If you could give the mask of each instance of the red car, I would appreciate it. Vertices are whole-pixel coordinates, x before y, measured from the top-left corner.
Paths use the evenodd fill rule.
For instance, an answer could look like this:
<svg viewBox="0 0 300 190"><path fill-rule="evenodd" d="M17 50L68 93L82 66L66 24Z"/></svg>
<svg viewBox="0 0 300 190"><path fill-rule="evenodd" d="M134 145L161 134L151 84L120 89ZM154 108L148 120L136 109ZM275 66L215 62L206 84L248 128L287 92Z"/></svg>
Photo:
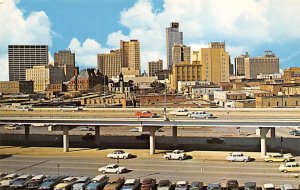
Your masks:
<svg viewBox="0 0 300 190"><path fill-rule="evenodd" d="M151 118L160 117L155 113L153 113L149 111L144 111L140 112L136 112L135 115L136 116L142 118Z"/></svg>

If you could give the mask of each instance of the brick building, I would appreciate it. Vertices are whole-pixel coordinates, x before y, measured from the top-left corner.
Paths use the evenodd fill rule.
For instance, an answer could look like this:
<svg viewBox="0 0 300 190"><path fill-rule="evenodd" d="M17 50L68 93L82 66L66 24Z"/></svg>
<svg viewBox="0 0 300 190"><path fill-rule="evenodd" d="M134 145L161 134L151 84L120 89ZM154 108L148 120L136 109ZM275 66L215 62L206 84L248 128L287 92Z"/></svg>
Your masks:
<svg viewBox="0 0 300 190"><path fill-rule="evenodd" d="M85 69L81 70L79 74L76 76L72 77L69 83L68 88L69 91L78 91L85 92L94 91L94 87L97 85L101 84L101 85L105 84L106 86L108 83L108 77L103 75L98 69L90 68L92 69Z"/></svg>
<svg viewBox="0 0 300 190"><path fill-rule="evenodd" d="M33 81L0 81L0 92L2 92L4 94L16 94L20 93L29 94L34 92Z"/></svg>

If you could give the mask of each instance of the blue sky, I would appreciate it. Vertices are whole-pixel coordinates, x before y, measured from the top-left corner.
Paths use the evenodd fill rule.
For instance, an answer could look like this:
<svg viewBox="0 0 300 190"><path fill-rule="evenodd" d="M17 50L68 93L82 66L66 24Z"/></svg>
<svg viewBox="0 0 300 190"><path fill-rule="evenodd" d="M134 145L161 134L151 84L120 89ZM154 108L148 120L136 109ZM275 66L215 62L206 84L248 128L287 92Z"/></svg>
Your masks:
<svg viewBox="0 0 300 190"><path fill-rule="evenodd" d="M141 43L141 58L142 70L147 70L147 62L160 59L166 60L165 49L165 29L173 21L180 22L180 29L184 34L184 43L191 46L193 51L206 46L210 41L226 41L226 49L230 54L233 62L234 57L247 51L252 56L263 55L264 50L273 50L280 58L282 68L300 66L299 58L300 54L300 17L298 13L300 9L300 0L245 0L241 1L235 0L0 0L0 57L0 65L4 72L0 80L7 80L8 76L7 55L7 44L48 44L51 56L57 51L69 48L76 53L76 63L80 68L89 67L96 67L96 54L107 52L111 49L118 48L119 40L138 39Z"/></svg>

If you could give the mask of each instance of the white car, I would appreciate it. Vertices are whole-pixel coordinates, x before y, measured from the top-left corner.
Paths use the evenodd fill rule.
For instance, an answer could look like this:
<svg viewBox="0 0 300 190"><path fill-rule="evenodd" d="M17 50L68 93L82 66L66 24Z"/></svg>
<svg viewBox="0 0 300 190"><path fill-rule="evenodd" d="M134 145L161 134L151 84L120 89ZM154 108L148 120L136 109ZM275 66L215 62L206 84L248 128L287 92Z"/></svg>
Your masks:
<svg viewBox="0 0 300 190"><path fill-rule="evenodd" d="M167 160L175 159L179 160L183 160L187 158L187 155L183 152L185 151L179 150L175 150L171 153L167 153L162 157L165 158Z"/></svg>
<svg viewBox="0 0 300 190"><path fill-rule="evenodd" d="M66 177L68 178L64 178L61 183L57 184L54 188L54 190L65 190L72 187L72 185L80 178L78 177Z"/></svg>
<svg viewBox="0 0 300 190"><path fill-rule="evenodd" d="M288 162L284 164L279 166L279 171L284 172L300 172L300 165L298 163L294 162Z"/></svg>
<svg viewBox="0 0 300 190"><path fill-rule="evenodd" d="M205 112L206 111L196 111L198 112L193 112L189 115L187 116L194 119L196 119L212 118L214 117L213 114Z"/></svg>
<svg viewBox="0 0 300 190"><path fill-rule="evenodd" d="M262 189L263 190L275 190L275 188L274 184L263 184Z"/></svg>
<svg viewBox="0 0 300 190"><path fill-rule="evenodd" d="M16 173L11 173L13 174L9 174L2 178L2 180L0 182L0 187L7 187L11 185L17 178L19 175Z"/></svg>
<svg viewBox="0 0 300 190"><path fill-rule="evenodd" d="M122 150L116 150L112 152L107 155L108 158L119 159L127 159L133 156L129 153L127 153Z"/></svg>
<svg viewBox="0 0 300 190"><path fill-rule="evenodd" d="M189 188L189 183L186 181L180 181L176 182L175 186L175 190L188 190Z"/></svg>
<svg viewBox="0 0 300 190"><path fill-rule="evenodd" d="M233 161L240 162L249 162L250 160L250 156L243 155L242 153L238 152L232 152L234 153L230 153L226 158L226 161L228 161L235 162Z"/></svg>
<svg viewBox="0 0 300 190"><path fill-rule="evenodd" d="M124 167L121 167L116 164L109 164L111 165L104 166L99 168L98 171L104 173L116 173L118 174L126 172L128 170Z"/></svg>
<svg viewBox="0 0 300 190"><path fill-rule="evenodd" d="M192 112L187 110L188 109L177 109L179 110L172 111L169 113L170 115L181 116L189 116L193 113Z"/></svg>
<svg viewBox="0 0 300 190"><path fill-rule="evenodd" d="M17 125L8 125L4 127L4 129L11 130L16 130L21 129L21 126Z"/></svg>

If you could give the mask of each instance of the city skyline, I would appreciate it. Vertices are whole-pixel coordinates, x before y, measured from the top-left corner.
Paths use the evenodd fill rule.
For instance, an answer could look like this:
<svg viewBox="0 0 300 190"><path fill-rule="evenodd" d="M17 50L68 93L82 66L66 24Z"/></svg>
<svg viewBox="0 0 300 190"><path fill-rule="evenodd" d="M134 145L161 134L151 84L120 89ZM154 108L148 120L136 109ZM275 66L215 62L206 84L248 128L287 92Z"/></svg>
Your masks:
<svg viewBox="0 0 300 190"><path fill-rule="evenodd" d="M192 51L196 51L201 47L206 47L210 41L226 41L226 49L230 54L233 63L234 57L247 52L253 57L260 55L266 50L272 50L280 59L280 68L300 66L296 59L300 52L300 47L296 45L300 42L300 33L297 27L300 23L300 17L295 13L300 7L300 2L291 0L283 2L279 1L274 2L249 0L242 3L234 1L186 1L155 1L145 0L121 2L120 0L115 0L114 3L103 1L87 1L84 8L82 2L78 1L72 2L64 1L60 4L65 8L63 12L57 10L57 3L50 1L36 2L21 1L5 0L0 6L0 22L3 27L0 33L0 64L3 71L0 80L8 80L8 68L7 45L14 44L44 44L49 46L51 61L58 50L70 49L76 53L76 64L80 69L97 66L97 53L108 53L110 49L117 49L120 40L138 39L141 43L141 72L147 69L147 62L162 59L166 67L165 29L173 22L179 22L184 38L184 44L190 46ZM248 11L253 9L257 10L254 12ZM93 6L100 10L97 12Z"/></svg>

